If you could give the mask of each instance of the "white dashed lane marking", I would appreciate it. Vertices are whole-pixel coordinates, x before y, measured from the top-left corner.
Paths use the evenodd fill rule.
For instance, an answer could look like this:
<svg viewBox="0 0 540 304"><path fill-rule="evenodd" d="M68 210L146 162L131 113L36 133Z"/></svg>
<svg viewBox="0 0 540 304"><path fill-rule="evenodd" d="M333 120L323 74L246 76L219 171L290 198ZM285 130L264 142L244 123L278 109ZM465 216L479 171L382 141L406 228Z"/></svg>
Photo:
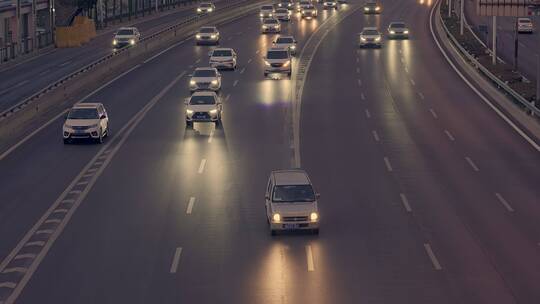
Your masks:
<svg viewBox="0 0 540 304"><path fill-rule="evenodd" d="M451 133L447 130L444 131L447 136L449 139L449 140L454 141L455 139Z"/></svg>
<svg viewBox="0 0 540 304"><path fill-rule="evenodd" d="M366 116L368 118L372 117L371 116L371 115L368 109L365 110Z"/></svg>
<svg viewBox="0 0 540 304"><path fill-rule="evenodd" d="M509 212L514 212L514 209L512 207L504 198L500 193L495 193L495 195L497 198L504 206Z"/></svg>
<svg viewBox="0 0 540 304"><path fill-rule="evenodd" d="M0 288L6 288L13 289L17 286L16 283L10 282L4 282L0 283Z"/></svg>
<svg viewBox="0 0 540 304"><path fill-rule="evenodd" d="M243 74L244 73L246 68L242 68L242 71L241 69L240 74Z"/></svg>
<svg viewBox="0 0 540 304"><path fill-rule="evenodd" d="M213 139L214 134L214 130L213 129L210 133L208 140L208 143L211 143Z"/></svg>
<svg viewBox="0 0 540 304"><path fill-rule="evenodd" d="M430 244L425 243L424 246L425 249L430 259L435 270L441 270L442 268L442 267L435 255L430 245Z"/></svg>
<svg viewBox="0 0 540 304"><path fill-rule="evenodd" d="M202 61L201 60L200 58L196 60L195 63L197 63L197 64Z"/></svg>
<svg viewBox="0 0 540 304"><path fill-rule="evenodd" d="M247 62L248 64L252 62L252 61L251 57L250 60L249 58Z"/></svg>
<svg viewBox="0 0 540 304"><path fill-rule="evenodd" d="M384 157L384 160L387 170L390 172L394 171L393 170L392 166L388 157Z"/></svg>
<svg viewBox="0 0 540 304"><path fill-rule="evenodd" d="M412 210L412 209L405 194L401 193L400 196L403 204L407 212L411 212Z"/></svg>
<svg viewBox="0 0 540 304"><path fill-rule="evenodd" d="M364 100L365 100L365 97L364 93L361 93L361 99Z"/></svg>
<svg viewBox="0 0 540 304"><path fill-rule="evenodd" d="M176 273L177 271L180 258L182 251L182 247L178 247L177 249L176 247L175 253L173 257L173 259L170 270L170 273Z"/></svg>
<svg viewBox="0 0 540 304"><path fill-rule="evenodd" d="M67 61L59 65L59 67L63 67L71 63L71 61Z"/></svg>
<svg viewBox="0 0 540 304"><path fill-rule="evenodd" d="M360 79L357 80L359 86L362 86L362 80Z"/></svg>
<svg viewBox="0 0 540 304"><path fill-rule="evenodd" d="M425 99L425 97L423 93L422 92L418 92L419 97L423 100Z"/></svg>
<svg viewBox="0 0 540 304"><path fill-rule="evenodd" d="M238 83L240 81L236 80L235 80L233 84L233 87L235 87Z"/></svg>
<svg viewBox="0 0 540 304"><path fill-rule="evenodd" d="M372 133L375 140L376 141L378 142L380 140L378 134L376 130L373 130Z"/></svg>
<svg viewBox="0 0 540 304"><path fill-rule="evenodd" d="M416 84L415 82L411 77L410 81L413 86L417 85Z"/></svg>
<svg viewBox="0 0 540 304"><path fill-rule="evenodd" d="M436 120L438 117L436 113L433 109L430 109L430 111L432 115Z"/></svg>
<svg viewBox="0 0 540 304"><path fill-rule="evenodd" d="M313 256L312 248L311 245L307 245L306 248L307 266L309 272L311 272L315 271L314 261Z"/></svg>
<svg viewBox="0 0 540 304"><path fill-rule="evenodd" d="M187 208L186 212L187 214L191 214L192 212L195 201L195 197L190 197Z"/></svg>
<svg viewBox="0 0 540 304"><path fill-rule="evenodd" d="M472 160L470 157L465 157L466 160L473 169L474 171L478 172L479 170L479 169L476 165Z"/></svg>
<svg viewBox="0 0 540 304"><path fill-rule="evenodd" d="M204 172L205 167L206 163L206 159L202 159L198 170L198 173L201 174Z"/></svg>

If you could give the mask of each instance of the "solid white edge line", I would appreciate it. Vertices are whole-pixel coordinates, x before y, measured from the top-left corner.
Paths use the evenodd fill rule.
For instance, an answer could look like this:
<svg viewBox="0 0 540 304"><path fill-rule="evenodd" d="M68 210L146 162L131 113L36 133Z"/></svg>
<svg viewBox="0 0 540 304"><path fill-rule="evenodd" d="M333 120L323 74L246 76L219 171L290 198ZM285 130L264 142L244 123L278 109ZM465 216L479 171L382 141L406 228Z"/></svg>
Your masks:
<svg viewBox="0 0 540 304"><path fill-rule="evenodd" d="M504 206L509 212L514 212L514 209L512 207L504 198L500 193L495 193L495 195L497 198Z"/></svg>
<svg viewBox="0 0 540 304"><path fill-rule="evenodd" d="M176 247L175 253L173 257L173 259L170 270L170 273L176 273L178 268L178 266L182 251L182 247L178 247L177 249Z"/></svg>
<svg viewBox="0 0 540 304"><path fill-rule="evenodd" d="M0 161L1 161L10 154L16 149L20 146L25 143L34 136L38 133L63 116L70 110L66 109L38 128L25 137L0 155ZM114 78L110 81L101 86L84 97L83 97L79 103L84 101L108 86L115 81L131 72L141 66L136 64L136 66Z"/></svg>
<svg viewBox="0 0 540 304"><path fill-rule="evenodd" d="M307 266L309 272L311 272L315 271L313 256L312 248L311 245L308 245L304 248L306 248Z"/></svg>
<svg viewBox="0 0 540 304"><path fill-rule="evenodd" d="M437 2L432 8L430 15L430 30L433 38L439 49L445 58L446 60L458 75L488 106L494 111L523 138L535 149L540 153L540 146L535 142L523 131L516 125L503 113L496 107L475 87L472 84L458 69L448 56L446 52L442 47L440 43L436 37L435 33L433 29L433 14L435 10L438 6Z"/></svg>
<svg viewBox="0 0 540 304"><path fill-rule="evenodd" d="M195 197L190 197L186 212L187 214L191 214L192 212L195 201Z"/></svg>
<svg viewBox="0 0 540 304"><path fill-rule="evenodd" d="M400 196L403 204L407 212L412 212L412 209L405 194L401 193L400 192Z"/></svg>
<svg viewBox="0 0 540 304"><path fill-rule="evenodd" d="M435 270L442 270L442 267L435 255L429 243L424 243L424 247L430 259Z"/></svg>
<svg viewBox="0 0 540 304"><path fill-rule="evenodd" d="M365 100L365 97L364 93L361 93L361 99L364 100Z"/></svg>
<svg viewBox="0 0 540 304"><path fill-rule="evenodd" d="M206 159L202 159L198 170L198 173L201 174L204 172L205 167L206 163Z"/></svg>

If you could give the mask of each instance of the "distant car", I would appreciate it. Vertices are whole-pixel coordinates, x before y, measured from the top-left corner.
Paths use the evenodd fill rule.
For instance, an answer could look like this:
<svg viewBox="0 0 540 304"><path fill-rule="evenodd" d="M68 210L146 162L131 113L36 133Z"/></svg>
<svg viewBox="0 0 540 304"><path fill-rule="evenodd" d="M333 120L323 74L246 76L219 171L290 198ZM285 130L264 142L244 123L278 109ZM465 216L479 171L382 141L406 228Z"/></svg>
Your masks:
<svg viewBox="0 0 540 304"><path fill-rule="evenodd" d="M132 46L136 45L139 41L141 35L137 28L133 27L121 27L115 34L113 39L112 44L114 48L121 48L127 46Z"/></svg>
<svg viewBox="0 0 540 304"><path fill-rule="evenodd" d="M264 70L264 76L266 77L270 74L286 74L291 77L292 71L292 67L291 56L287 48L271 48L268 49L265 57L264 58L265 67Z"/></svg>
<svg viewBox="0 0 540 304"><path fill-rule="evenodd" d="M286 8L277 8L274 17L280 21L290 21L291 17L291 12Z"/></svg>
<svg viewBox="0 0 540 304"><path fill-rule="evenodd" d="M194 93L189 99L186 103L186 127L192 127L194 122L214 122L216 126L221 124L222 108L222 103L220 98L215 92L207 91L200 91Z"/></svg>
<svg viewBox="0 0 540 304"><path fill-rule="evenodd" d="M199 29L195 36L196 43L197 45L206 44L216 45L219 44L220 38L220 34L216 27L212 26L204 26Z"/></svg>
<svg viewBox="0 0 540 304"><path fill-rule="evenodd" d="M221 88L221 75L216 68L208 67L203 67L201 68L196 68L194 72L191 76L189 83L189 86L191 93L200 90L219 91Z"/></svg>
<svg viewBox="0 0 540 304"><path fill-rule="evenodd" d="M292 10L294 8L294 4L292 0L281 0L278 4L278 8L285 8L289 10Z"/></svg>
<svg viewBox="0 0 540 304"><path fill-rule="evenodd" d="M346 0L338 0L336 1L340 4L345 4L349 2Z"/></svg>
<svg viewBox="0 0 540 304"><path fill-rule="evenodd" d="M364 5L364 14L379 14L382 12L382 8L378 3L374 2L369 2Z"/></svg>
<svg viewBox="0 0 540 304"><path fill-rule="evenodd" d="M312 5L310 5L303 8L302 7L301 13L301 17L306 19L317 18L318 14L318 11L316 7Z"/></svg>
<svg viewBox="0 0 540 304"><path fill-rule="evenodd" d="M338 9L338 5L337 1L333 0L327 0L323 2L323 8L326 9Z"/></svg>
<svg viewBox="0 0 540 304"><path fill-rule="evenodd" d="M262 5L260 9L259 16L264 19L265 18L269 18L273 17L274 11L274 6L272 5Z"/></svg>
<svg viewBox="0 0 540 304"><path fill-rule="evenodd" d="M388 36L390 39L401 38L407 39L409 36L409 30L404 22L391 22L388 27L387 32L388 32Z"/></svg>
<svg viewBox="0 0 540 304"><path fill-rule="evenodd" d="M293 170L282 170L272 171L268 180L266 189L265 200L266 217L271 235L276 235L277 231L300 230L310 231L315 234L319 234L320 223L320 219L318 207L318 198L321 196L315 192L312 184L308 175L304 170L295 169Z"/></svg>
<svg viewBox="0 0 540 304"><path fill-rule="evenodd" d="M382 34L374 27L365 27L359 35L359 42L358 42L360 47L369 47L369 46L381 48L382 46Z"/></svg>
<svg viewBox="0 0 540 304"><path fill-rule="evenodd" d="M221 68L228 69L236 69L237 65L237 55L233 48L217 48L209 52L210 59L209 60L211 67L219 69Z"/></svg>
<svg viewBox="0 0 540 304"><path fill-rule="evenodd" d="M197 8L197 14L203 14L210 13L215 11L215 6L213 3L203 2L204 3L200 3L200 4Z"/></svg>
<svg viewBox="0 0 540 304"><path fill-rule="evenodd" d="M300 0L297 4L296 10L299 12L301 12L303 8L307 7L311 5L311 1L307 0Z"/></svg>
<svg viewBox="0 0 540 304"><path fill-rule="evenodd" d="M281 48L288 49L291 55L296 55L297 43L293 36L280 36L275 40L273 42L273 47L276 48Z"/></svg>
<svg viewBox="0 0 540 304"><path fill-rule="evenodd" d="M109 136L109 119L106 111L102 103L79 103L72 107L68 113L62 129L64 144L67 144L76 139L88 139L97 141L99 143L103 143L103 138Z"/></svg>
<svg viewBox="0 0 540 304"><path fill-rule="evenodd" d="M518 29L518 33L533 33L533 24L530 18L518 18L517 23Z"/></svg>
<svg viewBox="0 0 540 304"><path fill-rule="evenodd" d="M261 33L271 33L269 32L277 33L281 32L281 26L280 22L276 19L272 18L266 18L268 19L264 19L262 24L261 27Z"/></svg>

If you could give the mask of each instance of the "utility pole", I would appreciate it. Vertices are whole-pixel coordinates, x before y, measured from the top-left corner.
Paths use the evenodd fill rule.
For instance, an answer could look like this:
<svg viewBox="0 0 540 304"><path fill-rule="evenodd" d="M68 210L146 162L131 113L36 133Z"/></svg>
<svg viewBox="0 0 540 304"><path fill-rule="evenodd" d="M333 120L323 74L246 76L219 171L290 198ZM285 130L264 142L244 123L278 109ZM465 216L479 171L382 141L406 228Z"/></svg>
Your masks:
<svg viewBox="0 0 540 304"><path fill-rule="evenodd" d="M493 23L492 32L492 64L495 65L496 65L497 61L497 38L496 34L497 30L497 16L493 16L492 19L493 20L492 25Z"/></svg>

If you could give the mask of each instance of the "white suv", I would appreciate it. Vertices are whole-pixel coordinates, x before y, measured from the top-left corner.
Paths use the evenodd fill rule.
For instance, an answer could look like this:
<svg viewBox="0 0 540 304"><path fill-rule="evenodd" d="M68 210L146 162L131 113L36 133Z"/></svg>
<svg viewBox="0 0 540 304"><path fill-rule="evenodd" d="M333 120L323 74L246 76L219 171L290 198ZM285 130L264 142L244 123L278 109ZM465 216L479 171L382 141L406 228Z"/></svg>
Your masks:
<svg viewBox="0 0 540 304"><path fill-rule="evenodd" d="M109 135L109 122L108 115L102 103L81 103L76 105L66 114L66 119L63 125L63 141L65 145L75 139L90 139L95 140L99 143L103 143L103 138Z"/></svg>
<svg viewBox="0 0 540 304"><path fill-rule="evenodd" d="M202 91L198 92L195 92L186 103L186 126L191 127L193 126L193 122L213 122L217 125L220 125L221 121L222 105L220 98L216 94L215 92L207 91Z"/></svg>
<svg viewBox="0 0 540 304"><path fill-rule="evenodd" d="M269 225L271 235L275 235L278 230L309 230L316 234L319 234L319 219L318 202L319 194L315 193L311 182L306 172L298 168L293 170L286 170L272 171L268 181L265 198L265 205L267 221Z"/></svg>
<svg viewBox="0 0 540 304"><path fill-rule="evenodd" d="M223 68L236 69L237 65L237 55L235 51L231 48L217 48L209 52L210 59L209 60L211 67L216 68Z"/></svg>
<svg viewBox="0 0 540 304"><path fill-rule="evenodd" d="M264 19L262 24L261 27L261 33L268 33L270 32L277 33L281 32L281 24L277 19L271 18L266 18L268 19Z"/></svg>
<svg viewBox="0 0 540 304"><path fill-rule="evenodd" d="M265 77L272 73L285 74L291 77L292 71L291 64L292 66L291 57L289 50L285 48L270 48L267 52L264 58L265 67L264 72Z"/></svg>
<svg viewBox="0 0 540 304"><path fill-rule="evenodd" d="M191 74L191 78L189 82L189 87L191 93L198 90L202 90L219 91L221 88L221 75L216 68L208 67L203 68L196 68L193 74Z"/></svg>
<svg viewBox="0 0 540 304"><path fill-rule="evenodd" d="M295 40L293 36L280 36L274 41L273 42L273 47L278 48L284 48L289 50L290 54L294 56L296 53L297 45L297 41Z"/></svg>
<svg viewBox="0 0 540 304"><path fill-rule="evenodd" d="M129 45L132 46L138 43L140 39L140 33L137 28L133 27L121 27L115 34L112 43L114 48L121 48Z"/></svg>
<svg viewBox="0 0 540 304"><path fill-rule="evenodd" d="M217 28L213 26L204 26L199 29L199 30L195 35L195 37L196 45L207 44L214 45L218 45L219 43L220 38L220 34Z"/></svg>
<svg viewBox="0 0 540 304"><path fill-rule="evenodd" d="M261 5L259 16L264 19L265 18L269 18L273 17L274 11L274 6L272 5L263 5L262 7Z"/></svg>

